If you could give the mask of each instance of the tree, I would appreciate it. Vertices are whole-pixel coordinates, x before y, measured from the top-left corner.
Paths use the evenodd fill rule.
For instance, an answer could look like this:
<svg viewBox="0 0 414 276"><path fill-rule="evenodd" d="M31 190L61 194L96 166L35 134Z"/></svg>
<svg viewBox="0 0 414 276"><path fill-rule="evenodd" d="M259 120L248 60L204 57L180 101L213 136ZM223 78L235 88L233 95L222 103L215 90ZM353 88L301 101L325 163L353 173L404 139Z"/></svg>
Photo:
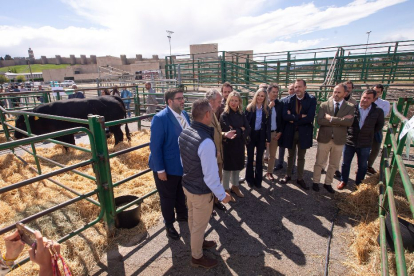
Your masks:
<svg viewBox="0 0 414 276"><path fill-rule="evenodd" d="M12 60L11 56L7 54L6 54L4 58L6 60Z"/></svg>
<svg viewBox="0 0 414 276"><path fill-rule="evenodd" d="M17 76L16 80L19 82L25 82L26 78L25 80L25 76L21 75L20 75L18 76Z"/></svg>
<svg viewBox="0 0 414 276"><path fill-rule="evenodd" d="M1 84L5 83L9 81L7 77L4 75L0 75L0 84Z"/></svg>
<svg viewBox="0 0 414 276"><path fill-rule="evenodd" d="M0 60L4 60L4 58L2 57L0 57Z"/></svg>

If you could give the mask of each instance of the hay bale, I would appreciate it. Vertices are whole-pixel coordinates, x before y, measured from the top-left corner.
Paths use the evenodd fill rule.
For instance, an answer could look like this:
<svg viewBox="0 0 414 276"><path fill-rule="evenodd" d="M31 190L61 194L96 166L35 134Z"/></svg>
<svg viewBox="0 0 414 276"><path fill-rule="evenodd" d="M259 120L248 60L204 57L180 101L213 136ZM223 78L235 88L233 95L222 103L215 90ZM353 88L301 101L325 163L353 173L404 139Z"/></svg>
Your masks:
<svg viewBox="0 0 414 276"><path fill-rule="evenodd" d="M46 180L44 180L0 195L0 228L14 223L30 215L75 197L75 195ZM102 221L94 226L62 244L62 254L73 271L74 275L85 275L98 261L114 238L107 237ZM79 202L36 220L28 225L34 229L38 229L48 238L57 239L83 226L97 217L99 212L99 208L85 200ZM147 168L149 147L110 159L112 178L114 183ZM8 154L0 157L0 188L18 182L37 175L12 154ZM142 205L142 223L133 229L125 230L120 230L121 236L136 235L157 223L160 216L159 196L155 195L144 201ZM60 145L52 148L37 148L38 154L65 165L75 164L90 158L90 154L71 149L67 154ZM156 188L151 172L113 189L115 196L130 194L137 196L142 196ZM52 178L81 193L86 193L96 188L95 182L73 173L66 173ZM108 140L109 151L113 152L130 147L149 142L149 131L133 132L131 143L122 142L115 147L113 139ZM9 275L38 275L38 266L30 262L10 273ZM60 168L48 162L41 161L42 172L47 173ZM90 175L94 175L92 166L88 165L77 170ZM27 154L22 158L35 168L34 158ZM0 248L4 251L4 241L0 238ZM21 258L28 256L26 246ZM90 145L80 145L89 149ZM91 197L97 201L96 196Z"/></svg>
<svg viewBox="0 0 414 276"><path fill-rule="evenodd" d="M339 199L337 204L341 211L355 218L358 222L353 228L353 235L346 236L350 245L351 250L354 255L349 258L345 264L349 266L355 275L379 275L381 271L380 247L377 241L379 233L378 202L379 204L378 174L366 178L356 191L349 194L339 194L335 197ZM395 200L399 217L403 218L413 223L414 222L400 177L398 173L394 185ZM414 253L405 252L406 262L409 276L414 274ZM396 275L395 254L388 251L389 266L391 275ZM414 182L414 169L407 168L411 181Z"/></svg>

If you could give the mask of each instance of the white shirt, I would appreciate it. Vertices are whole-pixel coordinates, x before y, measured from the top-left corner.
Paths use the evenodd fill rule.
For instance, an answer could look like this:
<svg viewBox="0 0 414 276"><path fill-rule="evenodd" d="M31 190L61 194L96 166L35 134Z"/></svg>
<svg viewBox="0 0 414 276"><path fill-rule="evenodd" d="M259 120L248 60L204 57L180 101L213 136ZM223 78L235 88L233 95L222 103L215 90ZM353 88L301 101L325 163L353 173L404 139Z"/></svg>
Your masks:
<svg viewBox="0 0 414 276"><path fill-rule="evenodd" d="M375 102L376 105L384 111L384 117L387 117L389 115L390 111L390 102L382 99L380 98L378 98Z"/></svg>
<svg viewBox="0 0 414 276"><path fill-rule="evenodd" d="M221 201L227 196L223 187L220 183L220 178L219 178L217 161L216 156L216 148L214 143L212 139L205 139L199 146L198 151L198 155L200 159L203 173L203 179L206 184L216 197Z"/></svg>
<svg viewBox="0 0 414 276"><path fill-rule="evenodd" d="M168 106L169 110L172 111L173 114L182 128L183 129L187 128L189 125L187 120L183 113L181 111L181 115L176 112L173 110ZM185 122L183 127L182 121L182 117L183 118Z"/></svg>

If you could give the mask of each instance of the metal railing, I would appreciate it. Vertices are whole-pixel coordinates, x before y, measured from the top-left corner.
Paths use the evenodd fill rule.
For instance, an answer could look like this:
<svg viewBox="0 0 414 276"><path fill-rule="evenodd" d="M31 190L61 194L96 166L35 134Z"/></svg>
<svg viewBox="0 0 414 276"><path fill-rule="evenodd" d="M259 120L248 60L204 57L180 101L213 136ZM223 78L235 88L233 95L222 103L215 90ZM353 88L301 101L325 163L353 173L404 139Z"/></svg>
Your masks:
<svg viewBox="0 0 414 276"><path fill-rule="evenodd" d="M400 137L401 132L405 125L408 121L406 116L410 106L414 104L413 98L402 98L393 104L391 116L389 122L389 127L386 134L382 155L380 169L380 186L379 206L380 234L381 260L381 265L382 275L389 275L389 268L387 252L386 223L386 215L387 211L390 218L393 243L395 250L395 260L397 275L407 275L407 268L405 259L403 243L400 228L397 209L394 196L394 183L397 173L400 175L402 184L405 191L413 218L414 218L414 189L407 171L406 167L414 167L412 164L405 164L402 155L405 145L407 135Z"/></svg>

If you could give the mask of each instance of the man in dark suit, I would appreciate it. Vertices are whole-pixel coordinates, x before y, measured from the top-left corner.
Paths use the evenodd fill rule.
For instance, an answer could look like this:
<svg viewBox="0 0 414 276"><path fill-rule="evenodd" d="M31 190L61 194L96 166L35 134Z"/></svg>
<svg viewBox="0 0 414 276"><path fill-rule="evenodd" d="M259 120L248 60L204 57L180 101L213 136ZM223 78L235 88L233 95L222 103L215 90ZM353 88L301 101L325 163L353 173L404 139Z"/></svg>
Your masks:
<svg viewBox="0 0 414 276"><path fill-rule="evenodd" d="M296 94L286 99L286 103L283 107L283 119L286 123L282 132L281 142L283 147L288 148L289 155L288 160L287 174L281 181L282 185L291 180L292 171L295 155L295 147L297 147L297 182L302 188L307 190L308 188L303 179L303 174L304 170L306 149L310 148L312 146L313 138L313 124L316 108L316 97L309 95L306 91L306 81L302 79L297 79L295 82L295 92Z"/></svg>
<svg viewBox="0 0 414 276"><path fill-rule="evenodd" d="M173 239L179 239L180 236L173 226L174 221L187 221L188 217L188 212L185 203L185 198L181 182L183 174L183 169L180 158L180 153L178 143L178 138L182 131L190 125L190 121L188 115L184 110L184 99L182 90L174 89L176 90L168 90L165 94L165 101L168 105L165 109L156 114L153 118L151 125L150 150L151 152L149 159L149 166L153 172L155 182L159 193L162 213L166 227L167 235Z"/></svg>

